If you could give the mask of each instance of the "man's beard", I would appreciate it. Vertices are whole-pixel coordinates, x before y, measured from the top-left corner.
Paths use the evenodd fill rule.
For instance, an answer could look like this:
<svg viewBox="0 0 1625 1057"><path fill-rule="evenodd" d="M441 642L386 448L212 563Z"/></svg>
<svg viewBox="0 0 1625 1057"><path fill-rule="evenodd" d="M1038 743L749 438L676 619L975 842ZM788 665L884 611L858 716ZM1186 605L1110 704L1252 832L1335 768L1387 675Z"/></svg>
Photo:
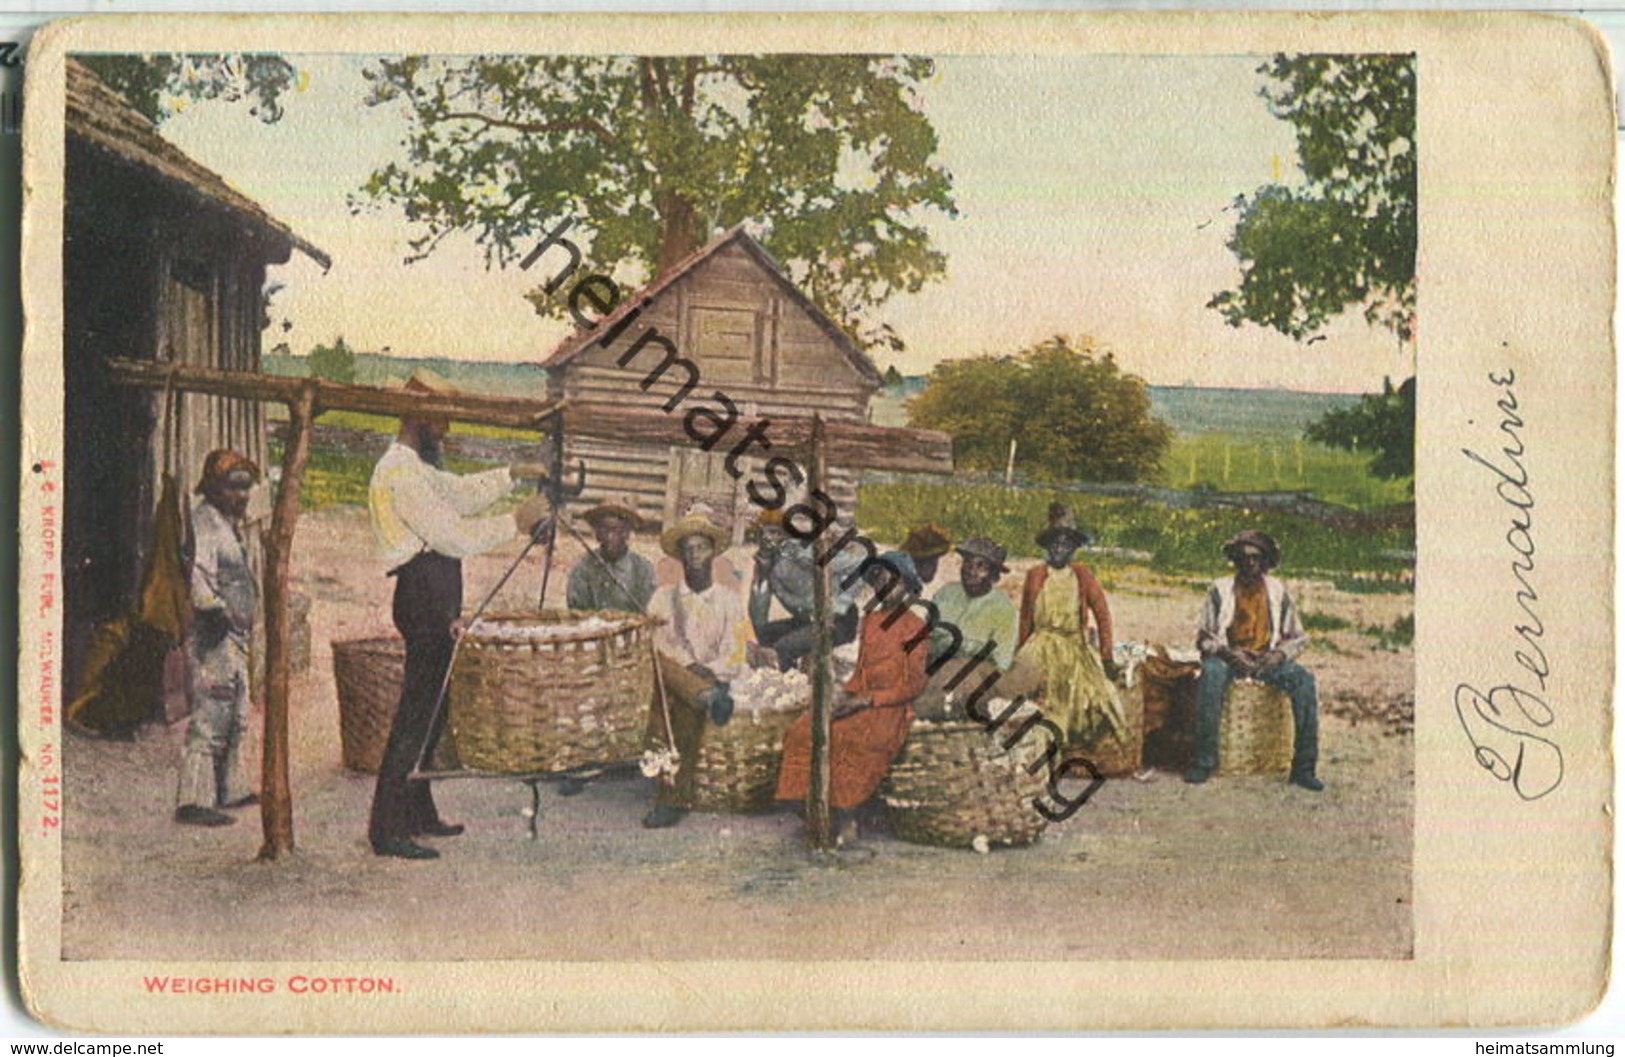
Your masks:
<svg viewBox="0 0 1625 1057"><path fill-rule="evenodd" d="M424 425L420 425L417 430L416 445L419 456L427 464L436 468L442 468L442 448L431 427Z"/></svg>

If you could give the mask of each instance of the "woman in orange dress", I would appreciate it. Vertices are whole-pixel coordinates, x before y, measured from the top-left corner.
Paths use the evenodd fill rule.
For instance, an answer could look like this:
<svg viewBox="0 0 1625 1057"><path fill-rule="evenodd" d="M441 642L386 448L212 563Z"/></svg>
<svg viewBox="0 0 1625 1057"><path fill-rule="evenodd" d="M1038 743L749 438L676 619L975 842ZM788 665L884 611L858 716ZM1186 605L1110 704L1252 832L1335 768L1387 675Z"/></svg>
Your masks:
<svg viewBox="0 0 1625 1057"><path fill-rule="evenodd" d="M859 656L854 674L836 693L830 739L831 803L836 810L838 830L848 841L856 833L849 813L872 796L905 741L913 716L912 703L925 687L927 654L924 620L905 608L922 588L910 557L899 550L885 553L864 572L879 602L864 615L859 634ZM804 801L808 793L811 758L811 714L798 719L786 734L776 796L780 800Z"/></svg>

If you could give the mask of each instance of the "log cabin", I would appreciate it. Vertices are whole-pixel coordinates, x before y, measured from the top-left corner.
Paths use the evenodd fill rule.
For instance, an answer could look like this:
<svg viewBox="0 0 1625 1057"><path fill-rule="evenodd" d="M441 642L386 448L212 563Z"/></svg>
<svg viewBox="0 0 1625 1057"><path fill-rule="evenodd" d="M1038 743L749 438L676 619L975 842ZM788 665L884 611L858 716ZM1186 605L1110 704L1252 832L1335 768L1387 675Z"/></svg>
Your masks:
<svg viewBox="0 0 1625 1057"><path fill-rule="evenodd" d="M693 441L676 442L652 420L677 417L715 392L724 393L739 409L741 424L767 419L802 437L814 412L858 442L832 456L826 489L844 516L854 512L858 480L872 450L876 464L898 457L898 448L918 452L916 470L951 473L951 449L946 436L925 431L869 427L869 401L883 380L871 359L792 283L766 250L740 226L721 235L637 293L629 295L600 320L563 341L546 359L551 396L568 400L574 408L565 442L567 463L586 465L586 487L580 502L590 504L611 495L633 495L644 518L667 523L697 501L705 502L741 541L755 510L744 484L759 477L764 458L757 453L738 460L745 472L731 475L724 464L738 433L709 452ZM690 402L669 410L687 380L683 371L665 370L653 385L643 386L662 355L634 349L653 329L699 372ZM618 418L623 429L604 428L588 418ZM589 416L588 408L604 409L604 416Z"/></svg>

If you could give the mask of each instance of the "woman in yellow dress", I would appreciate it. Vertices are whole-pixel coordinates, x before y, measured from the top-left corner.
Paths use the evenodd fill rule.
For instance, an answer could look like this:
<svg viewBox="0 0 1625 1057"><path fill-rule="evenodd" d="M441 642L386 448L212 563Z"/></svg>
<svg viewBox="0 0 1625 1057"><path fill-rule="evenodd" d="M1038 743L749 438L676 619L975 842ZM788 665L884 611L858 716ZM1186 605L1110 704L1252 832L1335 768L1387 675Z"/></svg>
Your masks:
<svg viewBox="0 0 1625 1057"><path fill-rule="evenodd" d="M1027 574L1022 591L1018 632L1019 654L1044 674L1045 686L1044 710L1076 743L1091 747L1108 734L1125 744L1130 736L1114 680L1117 669L1113 659L1112 619L1104 590L1088 568L1070 559L1089 538L1075 526L1069 510L1059 502L1050 508L1050 525L1036 537L1047 559ZM1088 632L1091 616L1098 634L1098 653L1089 646Z"/></svg>

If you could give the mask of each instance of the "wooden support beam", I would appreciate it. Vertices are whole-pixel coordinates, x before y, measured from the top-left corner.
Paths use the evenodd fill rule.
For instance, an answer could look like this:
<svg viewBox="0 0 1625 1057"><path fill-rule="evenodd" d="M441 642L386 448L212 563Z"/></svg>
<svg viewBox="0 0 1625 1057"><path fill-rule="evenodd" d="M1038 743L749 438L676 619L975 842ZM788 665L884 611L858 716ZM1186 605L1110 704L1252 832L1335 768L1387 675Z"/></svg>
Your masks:
<svg viewBox="0 0 1625 1057"><path fill-rule="evenodd" d="M812 695L809 787L806 810L808 844L815 849L827 851L835 847L835 833L830 802L831 780L830 744L832 721L831 655L833 618L828 576L820 569L814 580L814 616L816 631L811 673ZM823 490L827 478L824 421L815 413L811 425L808 456L809 490Z"/></svg>
<svg viewBox="0 0 1625 1057"><path fill-rule="evenodd" d="M290 678L289 663L291 622L287 601L290 558L299 511L300 490L311 447L311 426L315 411L317 383L305 381L290 408L290 435L286 447L270 525L261 537L267 560L263 575L266 618L266 693L262 764L261 803L263 842L258 859L269 862L293 850L294 842L289 761Z"/></svg>
<svg viewBox="0 0 1625 1057"><path fill-rule="evenodd" d="M114 383L160 389L172 384L175 390L291 405L301 400L307 386L314 391L314 414L334 409L397 416L405 414L444 417L451 420L536 430L561 412L565 406L563 401L468 394L434 394L337 383L323 380L294 378L115 358L106 363Z"/></svg>

